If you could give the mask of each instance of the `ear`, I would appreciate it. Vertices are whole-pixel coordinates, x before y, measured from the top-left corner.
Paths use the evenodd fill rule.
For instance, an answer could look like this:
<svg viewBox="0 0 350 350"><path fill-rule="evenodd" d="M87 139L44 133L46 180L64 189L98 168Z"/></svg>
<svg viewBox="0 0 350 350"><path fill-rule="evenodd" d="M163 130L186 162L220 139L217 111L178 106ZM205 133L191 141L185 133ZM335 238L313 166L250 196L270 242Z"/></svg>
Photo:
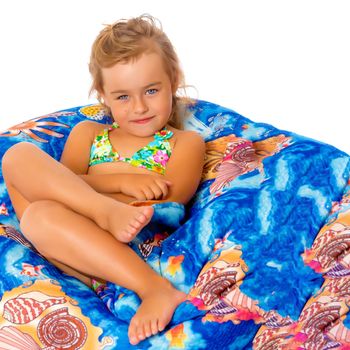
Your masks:
<svg viewBox="0 0 350 350"><path fill-rule="evenodd" d="M103 92L98 92L99 100L100 102L109 108L110 108L110 106L108 100Z"/></svg>

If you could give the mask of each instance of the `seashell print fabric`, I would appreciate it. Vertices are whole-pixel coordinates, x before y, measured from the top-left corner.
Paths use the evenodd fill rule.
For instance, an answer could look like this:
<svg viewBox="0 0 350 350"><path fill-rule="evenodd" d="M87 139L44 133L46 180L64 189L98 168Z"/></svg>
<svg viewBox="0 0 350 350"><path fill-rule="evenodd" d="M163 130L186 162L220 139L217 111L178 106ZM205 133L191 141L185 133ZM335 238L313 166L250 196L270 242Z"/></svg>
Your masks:
<svg viewBox="0 0 350 350"><path fill-rule="evenodd" d="M98 288L97 294L75 279L63 274L37 253L34 248L21 234L4 185L0 180L0 276L0 348L9 349L251 349L261 350L282 349L331 349L342 350L350 348L350 168L349 155L327 144L263 123L254 122L229 109L202 100L189 107L185 127L200 133L206 141L206 159L201 183L192 201L186 208L176 203L154 203L155 214L151 222L130 245L151 266L188 294L187 300L177 308L173 319L165 331L142 342L135 347L130 345L127 338L128 323L140 303L135 293L109 283ZM100 105L78 107L53 113L20 124L0 133L0 156L13 144L24 140L35 143L58 160L67 136L74 125L87 118L108 124L112 121Z"/></svg>
<svg viewBox="0 0 350 350"><path fill-rule="evenodd" d="M103 332L101 328L91 323L91 318L84 315L76 300L66 294L56 280L50 279L38 280L28 279L20 286L4 292L0 304L0 349L9 350L66 349L102 349L106 346L115 344L115 340L110 336L100 336ZM110 326L117 326L110 319Z"/></svg>
<svg viewBox="0 0 350 350"><path fill-rule="evenodd" d="M8 300L4 305L3 310L3 317L12 323L17 324L23 324L28 323L36 318L44 312L48 308L54 305L66 302L64 298L56 299L49 298L42 302L40 302L32 298L17 297L13 299Z"/></svg>

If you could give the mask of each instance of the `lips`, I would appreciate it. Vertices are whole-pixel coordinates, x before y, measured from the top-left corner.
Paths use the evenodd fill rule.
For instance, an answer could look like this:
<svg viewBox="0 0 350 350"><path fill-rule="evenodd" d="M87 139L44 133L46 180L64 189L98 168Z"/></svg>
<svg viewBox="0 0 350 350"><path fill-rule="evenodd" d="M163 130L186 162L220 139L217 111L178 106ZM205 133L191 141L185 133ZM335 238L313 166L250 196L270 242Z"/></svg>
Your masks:
<svg viewBox="0 0 350 350"><path fill-rule="evenodd" d="M140 124L144 124L148 122L154 118L153 115L152 117L142 118L143 119L132 120L133 123Z"/></svg>

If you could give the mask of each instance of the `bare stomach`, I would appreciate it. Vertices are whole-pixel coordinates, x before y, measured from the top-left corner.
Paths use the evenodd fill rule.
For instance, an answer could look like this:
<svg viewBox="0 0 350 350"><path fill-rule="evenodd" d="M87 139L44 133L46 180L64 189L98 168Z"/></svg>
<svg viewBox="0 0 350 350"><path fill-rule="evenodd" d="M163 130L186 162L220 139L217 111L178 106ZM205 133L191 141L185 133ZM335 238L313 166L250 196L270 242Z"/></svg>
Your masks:
<svg viewBox="0 0 350 350"><path fill-rule="evenodd" d="M121 161L118 161L114 162L107 162L94 165L89 167L88 172L88 174L94 175L101 174L125 173L132 174L150 174L155 173L146 169L140 168Z"/></svg>

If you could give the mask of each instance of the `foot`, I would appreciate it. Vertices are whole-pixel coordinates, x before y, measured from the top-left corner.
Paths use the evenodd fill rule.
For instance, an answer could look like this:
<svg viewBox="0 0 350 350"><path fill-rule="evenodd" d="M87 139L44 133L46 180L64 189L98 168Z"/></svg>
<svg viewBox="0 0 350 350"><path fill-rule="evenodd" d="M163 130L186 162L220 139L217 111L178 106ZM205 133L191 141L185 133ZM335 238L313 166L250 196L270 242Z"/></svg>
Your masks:
<svg viewBox="0 0 350 350"><path fill-rule="evenodd" d="M108 210L105 210L103 217L98 219L99 226L108 231L121 242L126 243L132 241L135 237L150 221L154 212L153 206L145 206L135 207L112 199L112 205L109 205Z"/></svg>
<svg viewBox="0 0 350 350"><path fill-rule="evenodd" d="M120 202L121 205L117 213L115 211L110 218L110 232L121 242L127 243L133 240L136 236L150 221L153 215L154 211L153 207L149 206L139 207L134 207Z"/></svg>
<svg viewBox="0 0 350 350"><path fill-rule="evenodd" d="M161 286L153 291L144 295L143 295L141 304L135 315L131 320L128 332L129 340L132 345L136 345L141 341L164 330L164 329L170 321L177 306L186 299L186 294L176 289L166 280L165 286Z"/></svg>

